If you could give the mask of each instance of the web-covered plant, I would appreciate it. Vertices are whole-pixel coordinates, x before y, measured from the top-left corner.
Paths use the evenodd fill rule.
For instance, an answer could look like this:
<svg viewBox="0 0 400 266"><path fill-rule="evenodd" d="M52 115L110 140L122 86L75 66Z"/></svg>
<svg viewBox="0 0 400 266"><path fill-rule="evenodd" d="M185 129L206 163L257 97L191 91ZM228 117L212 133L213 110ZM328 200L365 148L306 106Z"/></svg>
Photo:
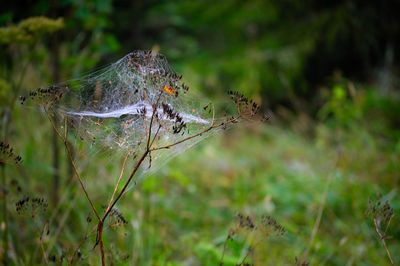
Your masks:
<svg viewBox="0 0 400 266"><path fill-rule="evenodd" d="M174 72L163 55L155 54L150 51L137 51L129 54L109 66L78 79L71 80L67 82L31 91L28 97L40 104L44 109L54 129L65 144L73 168L83 190L98 220L98 234L97 241L100 245L103 265L105 262L102 235L104 223L107 217L113 213L114 207L140 170L152 169L155 162L160 159L170 158L192 146L212 133L225 128L243 119L248 120L253 120L259 111L259 105L237 92L229 91L230 96L234 104L236 111L235 115L216 116L214 105L198 95L190 91L188 86L182 82L182 76ZM95 150L116 154L126 153L122 169L109 203L102 217L98 212L86 190L73 159L68 142L68 131L73 132L75 136L75 146L80 147L84 144L88 144ZM134 167L121 189L119 187L128 157L132 157L134 161ZM26 97L21 97L21 102L25 103ZM268 118L264 116L261 120Z"/></svg>

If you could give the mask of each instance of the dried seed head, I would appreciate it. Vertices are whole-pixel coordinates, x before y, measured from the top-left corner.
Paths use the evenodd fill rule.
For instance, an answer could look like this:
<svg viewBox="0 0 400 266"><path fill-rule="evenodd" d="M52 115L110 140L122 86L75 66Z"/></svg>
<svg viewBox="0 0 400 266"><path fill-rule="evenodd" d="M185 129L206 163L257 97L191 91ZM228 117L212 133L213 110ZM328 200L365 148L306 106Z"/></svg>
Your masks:
<svg viewBox="0 0 400 266"><path fill-rule="evenodd" d="M287 232L286 231L283 226L280 225L275 219L270 216L263 215L261 220L264 227L268 228L272 228L274 232L278 235L283 235Z"/></svg>
<svg viewBox="0 0 400 266"><path fill-rule="evenodd" d="M20 164L22 161L22 157L14 153L14 150L10 145L3 142L0 142L0 165L2 164L11 163Z"/></svg>
<svg viewBox="0 0 400 266"><path fill-rule="evenodd" d="M32 197L34 198L29 197L25 197L17 202L16 205L16 210L18 214L23 215L28 215L33 217L37 214L41 212L45 212L47 210L48 204L46 199L38 197Z"/></svg>
<svg viewBox="0 0 400 266"><path fill-rule="evenodd" d="M391 219L394 215L394 209L393 209L388 201L383 202L382 204L382 194L379 193L376 198L377 199L369 198L369 207L366 213L369 216L378 221L378 224L381 229L387 227Z"/></svg>
<svg viewBox="0 0 400 266"><path fill-rule="evenodd" d="M112 220L111 222L110 220L110 226L113 227L122 226L127 224L128 223L126 219L118 210L119 209L113 208L110 212L110 216Z"/></svg>

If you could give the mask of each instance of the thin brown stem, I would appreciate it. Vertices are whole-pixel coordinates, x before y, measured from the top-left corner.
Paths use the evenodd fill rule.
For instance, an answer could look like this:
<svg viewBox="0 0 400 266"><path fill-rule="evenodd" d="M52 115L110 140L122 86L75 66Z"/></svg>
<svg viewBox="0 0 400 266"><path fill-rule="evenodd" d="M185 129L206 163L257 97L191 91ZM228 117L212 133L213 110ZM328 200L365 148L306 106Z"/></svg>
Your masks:
<svg viewBox="0 0 400 266"><path fill-rule="evenodd" d="M126 162L130 155L133 149L133 147L127 154L124 159L122 167L119 178L118 179L117 183L115 187L112 195L106 210L106 213L109 210L115 195L117 191L121 180L125 169Z"/></svg>
<svg viewBox="0 0 400 266"><path fill-rule="evenodd" d="M206 129L198 133L183 139L174 143L168 145L152 148L151 147L150 151L155 151L163 149L167 149L191 139L206 133L215 128L221 127L228 124L236 122L241 116L239 114L238 116L226 121L220 123L216 125L212 125Z"/></svg>
<svg viewBox="0 0 400 266"><path fill-rule="evenodd" d="M38 234L39 234L39 243L43 254L43 258L48 266L49 263L48 262L46 251L45 251L42 239L44 230L46 226L46 222L43 226L41 230L39 228L34 221L33 223L36 229Z"/></svg>
<svg viewBox="0 0 400 266"><path fill-rule="evenodd" d="M382 234L379 229L376 218L373 219L376 231L378 234L385 249L388 257L392 265L394 265L394 263L391 257L390 253L386 244L385 237L385 235L382 235Z"/></svg>
<svg viewBox="0 0 400 266"><path fill-rule="evenodd" d="M121 191L120 191L118 195L111 205L108 211L106 211L102 219L104 221L105 219L109 214L112 209L119 200L124 193L134 176L142 163L148 154L150 150L146 150L143 154L142 156L137 163L135 167L131 173L129 177Z"/></svg>
<svg viewBox="0 0 400 266"><path fill-rule="evenodd" d="M163 126L159 125L155 134L154 135L153 139L150 144L150 148L152 146L158 134L160 129L161 129L161 127Z"/></svg>
<svg viewBox="0 0 400 266"><path fill-rule="evenodd" d="M155 114L157 112L157 108L160 98L161 92L157 99L156 103L153 107L153 111L150 122L149 127L149 131L147 143L147 148L149 151L150 146L151 136L152 127Z"/></svg>
<svg viewBox="0 0 400 266"><path fill-rule="evenodd" d="M98 242L100 245L100 251L101 255L102 265L105 266L105 255L103 239L103 229L104 223L109 214L115 205L123 195L134 176L148 154L150 150L146 149L142 156L137 163L130 175L124 186L115 199L103 216L104 217L99 220L98 227Z"/></svg>
<svg viewBox="0 0 400 266"><path fill-rule="evenodd" d="M90 231L89 233L88 230L89 225L86 230L85 236L81 241L75 250L70 260L70 264L72 264L75 257L78 251L83 245L89 237L93 236L94 234L98 233L98 225L95 225ZM110 226L108 226L103 228L103 232L112 227Z"/></svg>
<svg viewBox="0 0 400 266"><path fill-rule="evenodd" d="M387 224L384 232L383 235L386 236L386 234L392 219L394 215L391 215Z"/></svg>
<svg viewBox="0 0 400 266"><path fill-rule="evenodd" d="M180 141L168 145L155 148L151 148L152 145L160 129L158 129L154 137L153 141L151 141L151 131L153 124L157 104L153 108L154 108L150 122L148 134L147 139L146 149L136 164L124 186L115 199L107 208L106 212L100 220L99 218L98 229L97 242L99 243L102 263L103 266L105 265L105 255L103 237L103 229L104 223L106 219L115 205L120 199L125 192L127 188L131 182L137 171L147 156L153 151L169 148L178 144L186 141L201 135L215 128L223 126L227 124L233 123L238 120L241 116L239 115L236 117L218 124L214 126L214 112L213 115L213 121L210 127L196 134L186 138ZM158 103L160 96L157 100Z"/></svg>
<svg viewBox="0 0 400 266"><path fill-rule="evenodd" d="M87 191L84 185L80 175L74 162L71 151L69 147L67 139L61 135L59 131L56 128L54 123L50 117L50 116L46 108L44 108L44 109L51 124L53 128L57 134L63 141L65 147L67 151L67 154L73 168L75 174L85 195L89 202L93 211L95 214L98 220L100 220L100 217L90 197L89 196ZM67 133L67 129L65 129L65 134Z"/></svg>

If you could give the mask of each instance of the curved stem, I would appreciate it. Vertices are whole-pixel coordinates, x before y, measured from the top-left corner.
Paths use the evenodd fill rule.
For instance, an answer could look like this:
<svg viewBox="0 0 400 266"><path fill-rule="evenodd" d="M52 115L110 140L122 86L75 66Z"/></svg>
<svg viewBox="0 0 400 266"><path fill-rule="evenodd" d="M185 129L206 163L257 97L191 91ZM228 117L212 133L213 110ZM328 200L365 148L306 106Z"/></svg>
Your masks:
<svg viewBox="0 0 400 266"><path fill-rule="evenodd" d="M87 191L84 185L81 177L74 162L71 151L68 144L66 137L62 136L58 130L56 128L54 123L50 117L50 116L46 108L44 106L44 109L51 124L56 133L63 141L65 147L67 151L67 154L73 168L75 174L85 195L89 202L93 211L95 214L98 220L101 220L99 215L92 201L89 196ZM67 133L67 129L65 127L65 134Z"/></svg>
<svg viewBox="0 0 400 266"><path fill-rule="evenodd" d="M131 149L126 156L123 162L122 168L121 171L119 178L115 187L111 198L107 207L106 212L109 210L115 195L117 191L121 180L125 169L126 162L131 153L133 149Z"/></svg>
<svg viewBox="0 0 400 266"><path fill-rule="evenodd" d="M212 125L206 129L198 133L181 140L171 144L154 148L151 148L150 151L154 151L158 150L165 149L172 147L179 144L196 137L208 132L209 131L215 128L216 128L232 123L236 122L241 116L242 115L238 115L238 116L226 121L220 123L216 125Z"/></svg>

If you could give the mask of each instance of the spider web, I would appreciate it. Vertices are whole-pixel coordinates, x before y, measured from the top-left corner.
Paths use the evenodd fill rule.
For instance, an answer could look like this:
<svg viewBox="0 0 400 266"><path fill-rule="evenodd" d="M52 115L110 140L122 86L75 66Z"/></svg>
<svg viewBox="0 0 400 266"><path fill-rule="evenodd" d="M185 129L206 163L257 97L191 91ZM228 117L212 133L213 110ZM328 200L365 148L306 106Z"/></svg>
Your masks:
<svg viewBox="0 0 400 266"><path fill-rule="evenodd" d="M174 72L164 56L160 54L154 54L148 51L135 51L125 56L116 62L100 70L90 73L85 76L56 85L46 89L38 89L37 93L42 104L55 110L54 114L75 133L75 146L81 149L85 144L89 144L91 150L99 152L109 152L113 155L132 153L133 163L145 151L150 129L152 134L150 141L152 147L159 147L175 143L204 130L210 126L213 120L213 114L209 100L197 94L188 88L181 80L181 76ZM150 153L141 169L140 176L155 171L175 156L185 151L200 141L217 132L213 131L203 134L167 149L160 150Z"/></svg>

